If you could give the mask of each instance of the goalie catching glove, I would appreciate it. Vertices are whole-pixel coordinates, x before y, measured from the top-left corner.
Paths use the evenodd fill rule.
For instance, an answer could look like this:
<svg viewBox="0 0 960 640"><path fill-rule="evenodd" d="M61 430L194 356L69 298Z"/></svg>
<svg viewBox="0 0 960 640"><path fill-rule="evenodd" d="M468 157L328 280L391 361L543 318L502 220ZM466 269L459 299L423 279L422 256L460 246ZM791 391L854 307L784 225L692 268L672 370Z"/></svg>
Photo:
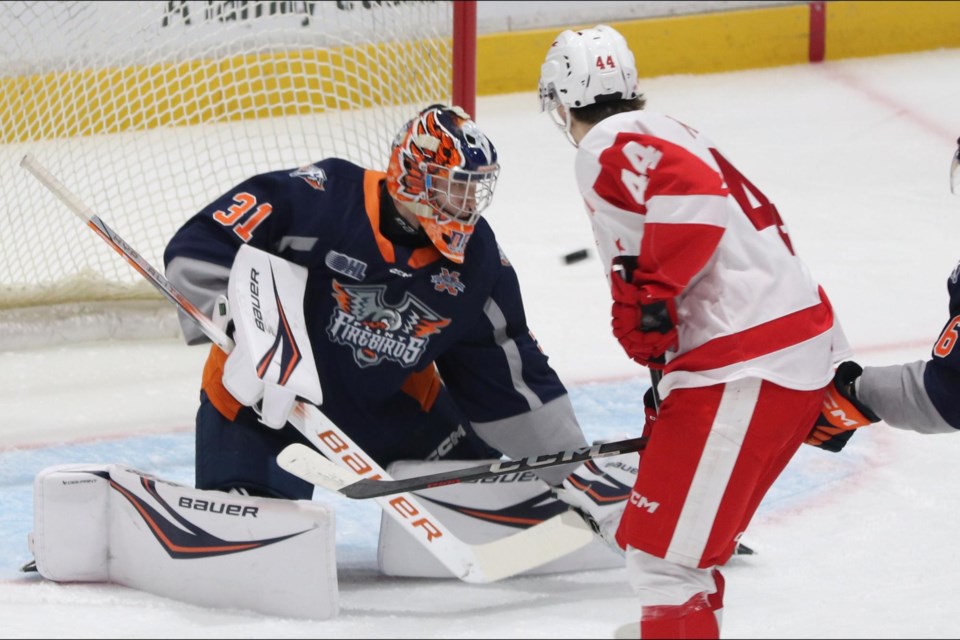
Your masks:
<svg viewBox="0 0 960 640"><path fill-rule="evenodd" d="M856 397L856 382L864 370L856 362L848 361L840 364L837 369L833 380L826 391L821 412L805 443L833 452L839 452L847 443L856 429L880 421L879 417Z"/></svg>
<svg viewBox="0 0 960 640"><path fill-rule="evenodd" d="M307 269L245 244L238 251L231 270L228 287L229 309L225 300L218 301L216 323L226 326L231 319L235 327L234 336L235 346L225 362L222 382L227 391L242 404L257 409L263 423L274 429L283 428L299 396L319 406L322 401L322 392L311 345L307 334L303 312L303 303L307 274Z"/></svg>
<svg viewBox="0 0 960 640"><path fill-rule="evenodd" d="M640 455L633 453L614 457L587 461L565 479L560 488L555 488L554 492L558 499L570 505L608 545L619 552L624 551L615 540L616 531L637 477ZM654 390L651 386L643 396L645 420L642 436L649 438L657 418L657 411ZM613 441L627 436L621 436L605 441Z"/></svg>
<svg viewBox="0 0 960 640"><path fill-rule="evenodd" d="M621 518L636 479L638 471L639 456L635 452L618 456L586 461L563 481L562 486L553 490L557 498L570 505L593 529L609 546L623 554L623 550L616 541L615 537Z"/></svg>

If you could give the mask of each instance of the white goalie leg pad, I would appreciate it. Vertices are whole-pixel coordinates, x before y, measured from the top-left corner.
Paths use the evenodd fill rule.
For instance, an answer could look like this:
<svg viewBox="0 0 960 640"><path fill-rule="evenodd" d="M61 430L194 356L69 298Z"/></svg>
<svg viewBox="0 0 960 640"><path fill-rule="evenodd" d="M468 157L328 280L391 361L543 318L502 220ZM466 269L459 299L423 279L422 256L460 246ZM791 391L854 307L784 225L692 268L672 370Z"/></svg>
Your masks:
<svg viewBox="0 0 960 640"><path fill-rule="evenodd" d="M553 496L548 485L531 471L507 474L479 481L438 487L415 493L435 517L455 535L471 544L482 544L506 537L564 511L569 508ZM391 518L381 517L378 557L379 570L385 575L407 577L452 578L452 574ZM519 575L532 575L623 567L623 557L608 547L599 537L579 550ZM396 461L386 469L392 478L398 479L459 469L496 462L492 460L449 460L445 461Z"/></svg>
<svg viewBox="0 0 960 640"><path fill-rule="evenodd" d="M215 491L203 491L158 479L120 465L63 465L43 470L34 481L34 529L30 541L40 575L56 582L107 581L196 605L247 610L286 617L324 619L335 617L340 607L336 568L334 513L318 503L243 496Z"/></svg>
<svg viewBox="0 0 960 640"><path fill-rule="evenodd" d="M109 502L110 494L109 465L73 465L52 466L43 470L34 479L34 521L29 543L39 573L47 579L58 582L109 582Z"/></svg>

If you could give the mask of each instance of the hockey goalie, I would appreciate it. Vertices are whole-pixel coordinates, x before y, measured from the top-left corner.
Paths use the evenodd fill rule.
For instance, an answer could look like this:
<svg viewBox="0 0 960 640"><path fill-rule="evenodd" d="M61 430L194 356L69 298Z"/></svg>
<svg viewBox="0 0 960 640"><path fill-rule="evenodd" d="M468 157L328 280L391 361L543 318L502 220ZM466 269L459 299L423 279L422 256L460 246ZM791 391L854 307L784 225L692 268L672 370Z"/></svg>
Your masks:
<svg viewBox="0 0 960 640"><path fill-rule="evenodd" d="M251 485L196 489L152 477L120 464L61 465L44 470L35 480L35 521L30 543L37 569L46 579L62 582L107 581L201 605L248 609L274 615L323 619L337 615L338 599L333 512L319 503ZM267 352L284 330L291 332L283 348L293 342L310 355L310 336L302 331L303 272L250 247L239 252L230 274L229 297L219 298L214 321L230 331L237 343L224 368L223 382L231 397L244 399L258 418L256 427L269 437L276 428L276 414L284 418L299 398L321 403L323 397L312 360L303 357L313 375L287 378L282 386L267 366L262 378L257 373L253 355ZM570 509L555 485L530 472L420 493L420 497L446 528L470 545L506 538ZM442 563L393 521L383 517L377 559L381 571L393 576L451 577ZM612 459L579 468L583 489L598 499L598 508L620 512L636 471L634 461ZM560 554L532 571L538 573L619 567L623 561L598 539L576 553ZM395 460L388 469L397 476L427 474L477 463L443 456L465 436L460 424L427 460ZM252 272L271 273L261 288L252 288ZM251 304L254 290L259 303ZM260 324L270 330L257 333Z"/></svg>

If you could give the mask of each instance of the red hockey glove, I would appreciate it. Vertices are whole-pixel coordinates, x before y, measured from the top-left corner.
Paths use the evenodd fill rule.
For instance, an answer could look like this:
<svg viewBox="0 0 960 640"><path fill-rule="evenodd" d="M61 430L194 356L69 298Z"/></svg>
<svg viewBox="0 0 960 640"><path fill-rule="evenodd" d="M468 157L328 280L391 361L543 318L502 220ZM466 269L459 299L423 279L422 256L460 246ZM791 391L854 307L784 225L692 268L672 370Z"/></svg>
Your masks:
<svg viewBox="0 0 960 640"><path fill-rule="evenodd" d="M651 368L663 369L662 357L666 351L676 349L677 345L677 320L675 304L672 299L641 303L640 289L630 282L633 271L624 263L619 263L626 268L618 269L616 262L611 273L611 283L613 302L611 314L613 332L628 356L639 363Z"/></svg>
<svg viewBox="0 0 960 640"><path fill-rule="evenodd" d="M848 361L840 364L836 371L832 384L827 388L822 409L813 429L804 442L832 452L839 452L846 444L856 429L879 421L879 417L868 407L856 398L854 383L862 373L862 368L856 362Z"/></svg>

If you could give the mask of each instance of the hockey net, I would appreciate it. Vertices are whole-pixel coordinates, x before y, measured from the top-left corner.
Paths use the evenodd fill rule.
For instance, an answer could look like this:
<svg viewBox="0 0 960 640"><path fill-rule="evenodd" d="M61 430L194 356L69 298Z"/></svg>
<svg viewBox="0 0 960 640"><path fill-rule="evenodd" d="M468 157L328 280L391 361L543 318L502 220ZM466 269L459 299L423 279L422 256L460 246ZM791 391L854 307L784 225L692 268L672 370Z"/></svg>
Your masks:
<svg viewBox="0 0 960 640"><path fill-rule="evenodd" d="M155 267L162 269L163 246L185 220L226 189L254 173L304 165L334 155L377 170L386 168L390 142L401 125L426 104L452 101L454 77L453 2L316 2L159 1L112 2L0 2L0 182L7 193L0 258L0 327L8 336L26 333L43 321L99 324L105 317L82 320L89 312L112 314L160 301L155 291L18 164L25 153L31 153Z"/></svg>

